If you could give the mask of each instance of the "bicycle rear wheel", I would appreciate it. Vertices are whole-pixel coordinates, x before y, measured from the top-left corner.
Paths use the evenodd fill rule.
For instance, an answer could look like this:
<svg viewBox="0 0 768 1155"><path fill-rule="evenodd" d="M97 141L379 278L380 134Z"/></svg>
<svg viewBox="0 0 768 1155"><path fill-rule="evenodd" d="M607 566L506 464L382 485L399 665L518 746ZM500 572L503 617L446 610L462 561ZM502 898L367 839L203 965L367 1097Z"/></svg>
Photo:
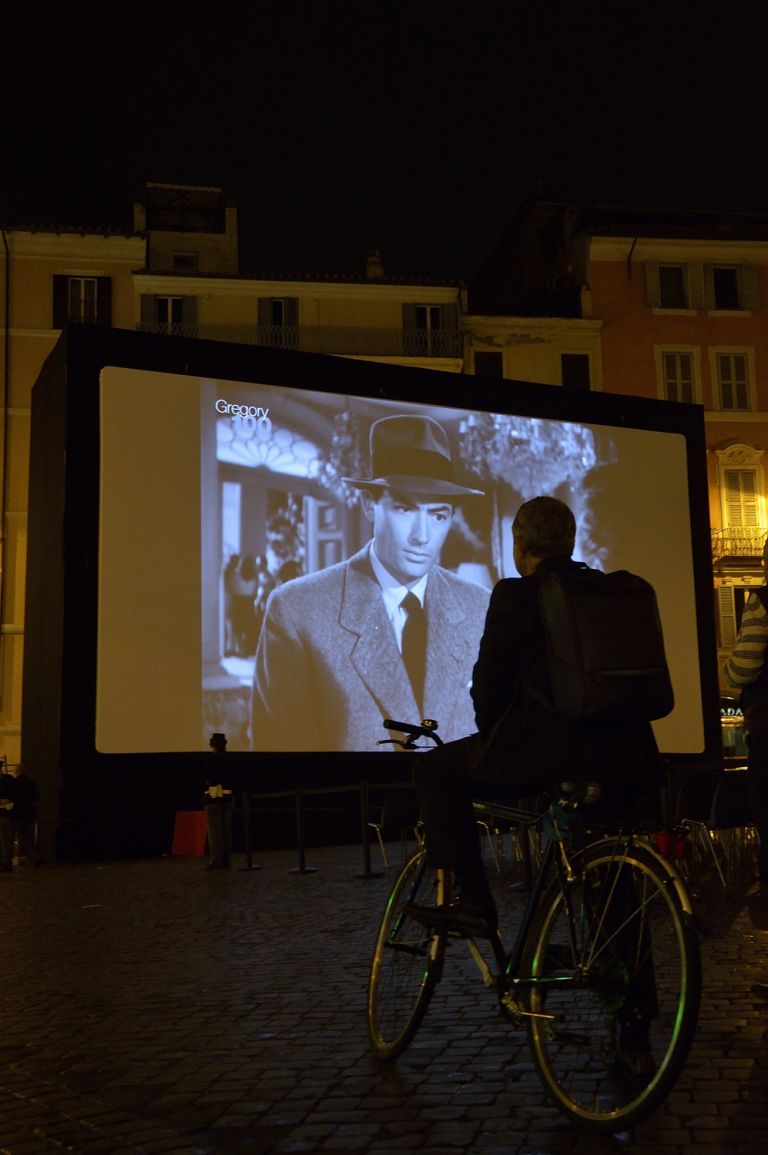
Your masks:
<svg viewBox="0 0 768 1155"><path fill-rule="evenodd" d="M406 904L433 905L445 900L443 874L427 867L425 851L419 849L404 866L389 896L378 934L370 969L367 1012L369 1038L375 1050L381 1058L393 1058L402 1052L412 1040L426 1012L434 987L440 976L445 948L445 934L432 931L408 917L403 908Z"/></svg>
<svg viewBox="0 0 768 1155"><path fill-rule="evenodd" d="M572 1120L593 1130L615 1132L629 1128L653 1112L672 1087L686 1059L697 1022L701 985L700 947L679 879L665 862L647 848L607 838L572 857L574 881L550 884L533 925L520 974L540 981L529 989L528 1008L536 1017L529 1019L529 1038L537 1071L550 1098Z"/></svg>

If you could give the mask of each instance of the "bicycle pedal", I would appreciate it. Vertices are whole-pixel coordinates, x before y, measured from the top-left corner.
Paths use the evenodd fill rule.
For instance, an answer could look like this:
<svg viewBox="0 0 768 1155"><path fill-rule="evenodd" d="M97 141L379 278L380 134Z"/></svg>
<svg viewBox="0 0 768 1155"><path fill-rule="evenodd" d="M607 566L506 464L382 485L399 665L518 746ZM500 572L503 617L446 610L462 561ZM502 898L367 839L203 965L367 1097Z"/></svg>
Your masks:
<svg viewBox="0 0 768 1155"><path fill-rule="evenodd" d="M545 1020L553 1020L557 1017L555 1015L530 1011L521 1006L515 997L510 992L506 992L500 997L500 1002L504 1011L515 1019L528 1018L533 1018Z"/></svg>

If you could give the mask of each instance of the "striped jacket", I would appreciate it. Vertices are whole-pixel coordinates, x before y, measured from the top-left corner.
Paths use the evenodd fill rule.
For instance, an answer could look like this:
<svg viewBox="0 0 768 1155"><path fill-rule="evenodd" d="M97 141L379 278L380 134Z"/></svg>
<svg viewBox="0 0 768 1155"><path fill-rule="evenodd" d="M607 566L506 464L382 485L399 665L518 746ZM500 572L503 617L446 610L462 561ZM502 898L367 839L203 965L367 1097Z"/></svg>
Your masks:
<svg viewBox="0 0 768 1155"><path fill-rule="evenodd" d="M746 602L735 647L724 666L725 679L731 686L739 688L755 682L759 677L765 664L766 652L768 645L768 611L757 592L751 592Z"/></svg>
<svg viewBox="0 0 768 1155"><path fill-rule="evenodd" d="M768 731L768 663L766 659L768 640L768 587L762 587L759 591L750 594L746 603L736 644L724 667L724 677L730 685L741 689L740 702L747 731Z"/></svg>

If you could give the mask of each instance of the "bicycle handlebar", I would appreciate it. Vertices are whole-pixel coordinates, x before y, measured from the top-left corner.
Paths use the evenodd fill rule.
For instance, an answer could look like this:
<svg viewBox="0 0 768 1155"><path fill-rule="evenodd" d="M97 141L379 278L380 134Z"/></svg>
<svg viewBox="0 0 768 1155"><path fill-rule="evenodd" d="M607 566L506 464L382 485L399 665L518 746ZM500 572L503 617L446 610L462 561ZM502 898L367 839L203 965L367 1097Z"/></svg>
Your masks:
<svg viewBox="0 0 768 1155"><path fill-rule="evenodd" d="M396 738L381 740L376 744L384 744L389 742L400 745L405 749L418 749L417 739L421 737L429 738L437 746L443 745L442 739L437 733L438 722L432 719L423 719L420 724L416 724L397 721L390 719L384 719L383 724L386 729L409 735L405 741Z"/></svg>

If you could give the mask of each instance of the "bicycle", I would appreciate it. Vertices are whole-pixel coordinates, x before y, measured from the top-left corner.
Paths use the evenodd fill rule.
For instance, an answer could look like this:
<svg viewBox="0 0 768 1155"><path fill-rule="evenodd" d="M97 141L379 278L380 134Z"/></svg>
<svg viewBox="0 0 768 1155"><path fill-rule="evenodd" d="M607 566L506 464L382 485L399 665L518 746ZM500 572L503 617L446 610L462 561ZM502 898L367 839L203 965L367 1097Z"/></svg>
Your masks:
<svg viewBox="0 0 768 1155"><path fill-rule="evenodd" d="M572 1121L595 1132L624 1132L651 1114L669 1093L685 1063L697 1023L701 986L700 950L692 904L686 886L673 864L654 848L652 828L601 830L591 827L584 815L597 792L592 784L569 783L542 814L492 802L474 801L477 815L545 835L544 847L512 949L506 950L499 934L490 939L491 965L475 940L426 927L405 912L406 905L433 906L450 900L452 881L448 871L429 869L422 844L405 863L387 900L370 967L367 1013L370 1043L381 1058L394 1059L408 1047L420 1026L442 975L448 943L465 942L485 984L495 986L503 1015L516 1025L525 1025L536 1071L548 1097ZM407 737L387 740L410 750L424 749L418 739L427 738L440 745L434 722L417 725L387 721L385 726ZM644 1047L636 1052L630 1044L642 1036Z"/></svg>

